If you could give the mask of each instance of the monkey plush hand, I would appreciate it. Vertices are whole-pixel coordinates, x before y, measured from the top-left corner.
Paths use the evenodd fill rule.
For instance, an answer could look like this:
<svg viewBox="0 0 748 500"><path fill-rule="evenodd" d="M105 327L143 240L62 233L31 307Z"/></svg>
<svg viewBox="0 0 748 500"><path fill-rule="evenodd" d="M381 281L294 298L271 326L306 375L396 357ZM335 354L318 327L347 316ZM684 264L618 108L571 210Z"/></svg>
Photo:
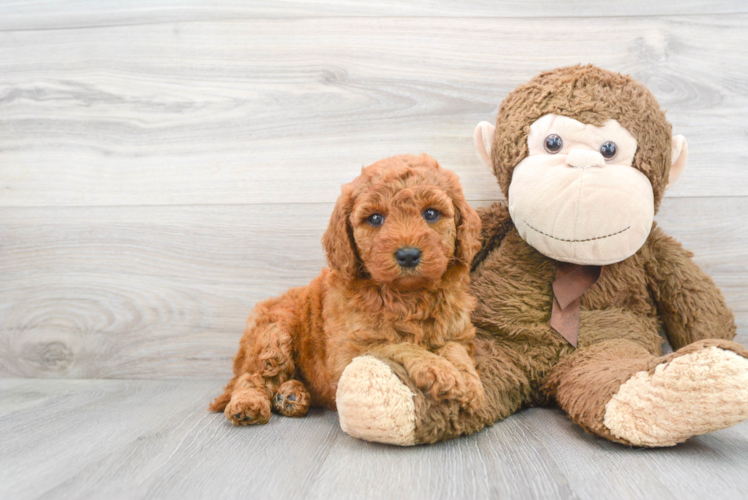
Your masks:
<svg viewBox="0 0 748 500"><path fill-rule="evenodd" d="M691 260L691 254L652 222L667 186L676 180L686 164L687 148L684 137L671 135L671 127L651 92L636 80L589 65L563 68L543 73L512 92L500 106L495 127L483 121L475 131L477 152L497 178L509 204L497 204L482 211L483 247L475 260L471 288L479 303L472 317L477 330L475 357L487 400L479 411L467 412L453 404L436 402L417 389L399 364L367 355L353 360L341 377L337 394L342 430L362 439L405 445L433 442L475 432L525 407L555 402L585 431L619 443L638 446L672 446L693 436L724 428L748 418L748 351L732 340L736 329L733 316L713 281ZM664 331L675 352L662 356L659 329Z"/></svg>

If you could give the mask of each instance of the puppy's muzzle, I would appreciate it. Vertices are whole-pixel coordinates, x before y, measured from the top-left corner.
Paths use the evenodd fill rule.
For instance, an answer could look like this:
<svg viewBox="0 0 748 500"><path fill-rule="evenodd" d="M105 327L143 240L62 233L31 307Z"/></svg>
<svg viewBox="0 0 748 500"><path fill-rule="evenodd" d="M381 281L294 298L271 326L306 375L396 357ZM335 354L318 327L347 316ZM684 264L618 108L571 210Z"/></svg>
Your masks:
<svg viewBox="0 0 748 500"><path fill-rule="evenodd" d="M421 257L421 252L419 249L411 247L405 247L398 249L395 253L395 257L397 262L401 267L406 268L410 268L415 267L419 264Z"/></svg>

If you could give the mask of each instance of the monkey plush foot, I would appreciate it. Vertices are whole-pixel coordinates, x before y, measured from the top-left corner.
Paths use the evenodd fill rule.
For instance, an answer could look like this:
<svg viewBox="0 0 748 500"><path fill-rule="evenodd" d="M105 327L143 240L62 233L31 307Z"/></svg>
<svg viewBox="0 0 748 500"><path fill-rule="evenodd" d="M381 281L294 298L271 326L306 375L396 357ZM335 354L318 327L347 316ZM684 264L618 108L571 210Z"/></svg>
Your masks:
<svg viewBox="0 0 748 500"><path fill-rule="evenodd" d="M650 370L638 372L623 384L616 395L607 403L605 409L604 424L613 435L636 446L658 447L675 445L693 436L722 429L748 419L748 352L736 343L724 341L704 341L681 349Z"/></svg>
<svg viewBox="0 0 748 500"><path fill-rule="evenodd" d="M398 378L384 361L372 356L362 356L354 359L346 368L339 381L336 397L336 402L341 427L347 434L364 440L405 446L415 444L415 432L416 410L412 391Z"/></svg>

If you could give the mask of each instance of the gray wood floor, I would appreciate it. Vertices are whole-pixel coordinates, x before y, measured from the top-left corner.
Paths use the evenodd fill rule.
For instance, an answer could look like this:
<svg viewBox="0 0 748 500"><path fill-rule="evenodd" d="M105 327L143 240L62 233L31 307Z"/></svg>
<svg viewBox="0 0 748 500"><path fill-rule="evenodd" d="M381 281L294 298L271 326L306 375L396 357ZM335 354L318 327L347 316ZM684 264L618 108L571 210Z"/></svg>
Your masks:
<svg viewBox="0 0 748 500"><path fill-rule="evenodd" d="M341 432L335 412L316 410L301 420L274 416L266 426L236 429L220 414L206 413L205 404L220 388L222 381L47 380L1 380L0 427L3 431L0 452L0 498L273 498L292 499L371 498L440 499L457 498L554 498L564 499L695 498L744 498L748 485L748 423L692 440L675 448L655 450L625 448L585 434L556 409L535 408L519 413L476 435L431 446L401 448L358 441Z"/></svg>
<svg viewBox="0 0 748 500"><path fill-rule="evenodd" d="M300 421L275 417L264 428L236 429L204 408L226 380L246 316L255 302L311 280L325 263L319 241L341 184L353 179L362 165L393 154L427 152L460 175L468 200L477 207L501 198L495 179L483 169L472 148L472 129L479 120L492 120L505 94L542 70L586 61L629 74L648 84L667 111L675 131L689 138L689 164L679 182L667 193L656 221L695 253L695 260L718 282L737 317L739 341L748 344L748 50L748 1L596 0L349 1L48 0L0 1L0 498L303 498L745 498L748 485L748 424L698 438L670 450L632 450L587 436L555 409L529 409L475 436L433 446L402 449L356 441L341 433L335 413L316 411Z"/></svg>

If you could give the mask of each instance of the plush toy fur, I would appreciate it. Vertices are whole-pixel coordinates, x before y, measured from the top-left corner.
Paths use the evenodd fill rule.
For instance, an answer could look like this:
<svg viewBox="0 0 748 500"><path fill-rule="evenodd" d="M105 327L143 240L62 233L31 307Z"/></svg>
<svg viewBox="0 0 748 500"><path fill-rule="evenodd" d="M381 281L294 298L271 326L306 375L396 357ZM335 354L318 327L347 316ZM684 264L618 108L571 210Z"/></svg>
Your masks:
<svg viewBox="0 0 748 500"><path fill-rule="evenodd" d="M530 125L544 115L552 113L573 118L586 124L601 126L609 119L615 119L637 139L638 149L632 165L648 177L655 195L655 205L659 206L667 184L670 165L672 128L655 98L645 86L630 77L589 66L560 69L544 73L514 90L501 105L496 119L497 125L494 139L496 147L492 149L493 168L503 192L507 197L513 170L528 154L527 135Z"/></svg>
<svg viewBox="0 0 748 500"><path fill-rule="evenodd" d="M481 211L483 246L475 259L470 291L479 299L472 318L477 330L475 358L485 391L486 405L476 413L467 413L453 404L436 402L419 390L399 364L377 356L357 358L343 373L337 395L348 403L340 412L341 427L348 433L367 439L398 444L429 443L475 432L525 407L556 403L584 430L615 442L639 446L671 446L695 435L723 428L748 418L748 351L733 341L736 329L733 317L715 283L691 260L692 254L654 224L645 244L631 257L604 267L600 280L582 296L578 345L576 349L550 327L556 262L537 251L521 238L505 206L499 203ZM577 66L545 72L512 92L500 106L492 150L493 168L504 194L508 193L514 168L528 155L527 139L530 125L542 116L553 113L600 127L608 119L615 119L636 138L638 147L632 166L649 178L657 209L671 175L671 125L646 87L631 78L590 66ZM378 433L366 433L369 423L359 410L378 400ZM675 352L663 357L658 329L662 328ZM403 399L413 400L412 410L403 412ZM386 424L396 417L399 428ZM373 374L378 378L374 383L364 380Z"/></svg>
<svg viewBox="0 0 748 500"><path fill-rule="evenodd" d="M343 370L355 356L371 351L405 366L409 378L421 390L428 391L433 401L451 401L470 412L483 403L483 390L472 358L474 330L469 317L476 301L468 294L469 266L479 246L480 221L476 212L466 204L457 176L427 156L402 156L383 160L363 169L360 176L342 189L323 240L330 268L325 270L307 286L290 290L284 295L258 304L249 318L234 363L234 375L223 392L210 406L211 411L222 411L234 425L266 424L273 410L289 417L304 416L311 405L335 409L336 384ZM421 249L420 259L416 267L399 266L395 254L402 247ZM367 221L373 213L384 216L382 227L375 227ZM438 210L438 220L425 220L425 209Z"/></svg>

